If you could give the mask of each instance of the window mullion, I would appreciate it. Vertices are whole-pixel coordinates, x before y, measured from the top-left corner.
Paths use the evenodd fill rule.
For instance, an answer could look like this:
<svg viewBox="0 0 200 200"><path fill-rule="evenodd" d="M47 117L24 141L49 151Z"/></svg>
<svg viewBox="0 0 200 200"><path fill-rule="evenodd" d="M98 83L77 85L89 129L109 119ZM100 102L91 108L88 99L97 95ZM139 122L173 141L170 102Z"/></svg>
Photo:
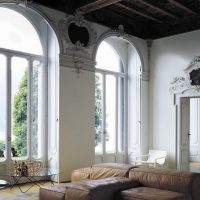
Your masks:
<svg viewBox="0 0 200 200"><path fill-rule="evenodd" d="M29 57L28 64L28 87L27 104L27 117L28 127L27 132L28 130L27 135L27 141L28 149L27 147L28 151L27 154L29 159L32 159L32 155L31 151L32 139L31 134L32 130L31 126L32 128L32 75L33 71L32 66L32 62L30 58Z"/></svg>
<svg viewBox="0 0 200 200"><path fill-rule="evenodd" d="M116 102L116 106L115 104L116 108L116 114L115 123L116 125L115 130L116 134L115 132L116 136L116 140L115 143L116 141L115 149L116 153L120 152L118 150L118 134L119 136L118 132L119 128L118 125L119 127L118 118L118 113L119 111L118 106L119 108L118 101L119 103L118 96L118 89L119 91L118 82L119 82L118 79L120 79L116 76L115 75L116 83L115 81L116 87L115 85L116 93L116 97L115 95Z"/></svg>
<svg viewBox="0 0 200 200"><path fill-rule="evenodd" d="M6 156L8 161L11 160L11 59L12 55L10 54L5 55L7 56L7 84L6 88L7 94L6 101L7 99L7 121L6 130L7 134L6 147ZM9 167L8 166L8 170L10 170L11 166L9 161L8 163Z"/></svg>
<svg viewBox="0 0 200 200"><path fill-rule="evenodd" d="M106 143L105 145L106 139L106 134L105 136L106 132L106 105L105 107L106 103L106 80L105 76L106 76L103 72L102 74L103 84L102 88L103 86L103 103L102 101L103 106L103 110L102 115L103 115L102 119L103 117L102 123L102 127L103 133L102 137L103 143L103 155L106 154Z"/></svg>

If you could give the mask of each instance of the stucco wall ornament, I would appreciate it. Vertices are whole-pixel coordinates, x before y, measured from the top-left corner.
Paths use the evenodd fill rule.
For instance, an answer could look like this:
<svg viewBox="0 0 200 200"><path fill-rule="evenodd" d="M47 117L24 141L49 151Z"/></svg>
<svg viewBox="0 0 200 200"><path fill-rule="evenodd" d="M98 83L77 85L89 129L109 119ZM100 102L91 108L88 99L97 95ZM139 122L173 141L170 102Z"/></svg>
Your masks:
<svg viewBox="0 0 200 200"><path fill-rule="evenodd" d="M85 20L81 13L82 12L76 12L75 16L70 16L66 18L68 19L61 19L58 24L60 32L67 43L69 47L68 46L69 49L74 47L75 45L77 50L77 47L79 47L79 49L87 49L95 43L97 38L97 34L91 26L91 24Z"/></svg>
<svg viewBox="0 0 200 200"><path fill-rule="evenodd" d="M185 76L183 77L174 77L172 81L170 82L171 86L169 90L170 90L170 94L176 94L180 93L182 94L186 91L190 90L192 92L199 92L200 90L200 56L196 56L191 62L188 67L184 70L183 69Z"/></svg>

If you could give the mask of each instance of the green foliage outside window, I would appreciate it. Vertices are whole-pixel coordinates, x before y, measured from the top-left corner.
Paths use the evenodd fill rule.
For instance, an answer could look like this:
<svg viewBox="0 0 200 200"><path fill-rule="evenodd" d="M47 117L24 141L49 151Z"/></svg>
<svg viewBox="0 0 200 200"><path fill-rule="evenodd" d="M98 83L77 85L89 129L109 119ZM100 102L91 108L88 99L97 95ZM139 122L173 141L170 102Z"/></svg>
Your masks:
<svg viewBox="0 0 200 200"><path fill-rule="evenodd" d="M95 145L97 145L102 142L102 127L101 129L102 125L102 92L100 88L100 84L101 84L99 79L100 79L98 75L95 75Z"/></svg>
<svg viewBox="0 0 200 200"><path fill-rule="evenodd" d="M15 94L14 99L13 119L13 125L12 130L13 134L15 137L15 139L12 144L15 149L17 153L17 156L26 156L27 154L27 97L28 79L27 81L28 74L26 69L25 73L20 82L19 89L17 93Z"/></svg>
<svg viewBox="0 0 200 200"><path fill-rule="evenodd" d="M14 141L12 141L12 145L17 153L16 154L17 157L22 157L27 155L27 127L28 129L27 122L27 105L28 99L27 101L28 89L28 74L27 70L26 70L20 82L19 89L17 93L15 94L14 99L13 120L12 132L15 137ZM32 90L32 113L32 135L31 137L33 141L37 141L37 133L38 127L37 120L38 114L37 116L38 110L38 80L38 72L37 70L33 70L33 80L32 85L33 83ZM33 152L33 156L37 154L38 144L37 142L34 142Z"/></svg>

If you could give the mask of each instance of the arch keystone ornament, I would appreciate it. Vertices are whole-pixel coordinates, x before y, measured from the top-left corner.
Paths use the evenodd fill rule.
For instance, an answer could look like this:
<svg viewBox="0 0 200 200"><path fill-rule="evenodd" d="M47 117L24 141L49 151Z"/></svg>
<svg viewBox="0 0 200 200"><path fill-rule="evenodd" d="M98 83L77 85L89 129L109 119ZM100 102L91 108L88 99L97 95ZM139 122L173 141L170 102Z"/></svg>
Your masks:
<svg viewBox="0 0 200 200"><path fill-rule="evenodd" d="M183 70L185 76L174 77L172 81L170 82L171 86L169 89L171 95L172 94L182 94L186 92L186 91L190 91L191 93L195 93L200 91L200 56L196 56L185 70Z"/></svg>

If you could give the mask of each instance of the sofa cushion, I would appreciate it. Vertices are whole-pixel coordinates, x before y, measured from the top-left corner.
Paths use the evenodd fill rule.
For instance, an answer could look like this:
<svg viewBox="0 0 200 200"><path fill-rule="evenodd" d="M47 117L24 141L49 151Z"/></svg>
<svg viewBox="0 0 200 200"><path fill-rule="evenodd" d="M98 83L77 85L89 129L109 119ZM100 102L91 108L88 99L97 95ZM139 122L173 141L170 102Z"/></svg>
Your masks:
<svg viewBox="0 0 200 200"><path fill-rule="evenodd" d="M131 169L138 166L136 166L127 164L117 163L99 163L101 164L96 164L92 166L90 174L90 179L101 179L111 177L128 177L129 171Z"/></svg>
<svg viewBox="0 0 200 200"><path fill-rule="evenodd" d="M138 187L136 188L128 189L121 192L117 195L116 200L192 200L190 196L186 194L175 192L164 190L154 188L142 187Z"/></svg>
<svg viewBox="0 0 200 200"><path fill-rule="evenodd" d="M111 177L109 178L102 179L96 180L88 180L72 183L70 183L66 184L66 189L65 200L113 200L115 192L121 191L125 189L130 189L128 188L136 187L140 184L127 178L121 177Z"/></svg>
<svg viewBox="0 0 200 200"><path fill-rule="evenodd" d="M50 200L48 199L57 200L64 200L65 198L65 193L66 187L64 186L58 186L52 185L54 186L45 186L40 188L39 191L39 200Z"/></svg>
<svg viewBox="0 0 200 200"><path fill-rule="evenodd" d="M81 168L73 171L71 175L71 182L73 182L83 180L90 179L91 167L87 167L85 168Z"/></svg>
<svg viewBox="0 0 200 200"><path fill-rule="evenodd" d="M129 171L129 178L133 180L137 181L143 186L154 188L162 189L182 193L189 194L191 195L193 199L197 200L198 199L200 195L200 190L196 187L200 187L200 174L188 172L173 170L164 169L150 168L136 168Z"/></svg>

